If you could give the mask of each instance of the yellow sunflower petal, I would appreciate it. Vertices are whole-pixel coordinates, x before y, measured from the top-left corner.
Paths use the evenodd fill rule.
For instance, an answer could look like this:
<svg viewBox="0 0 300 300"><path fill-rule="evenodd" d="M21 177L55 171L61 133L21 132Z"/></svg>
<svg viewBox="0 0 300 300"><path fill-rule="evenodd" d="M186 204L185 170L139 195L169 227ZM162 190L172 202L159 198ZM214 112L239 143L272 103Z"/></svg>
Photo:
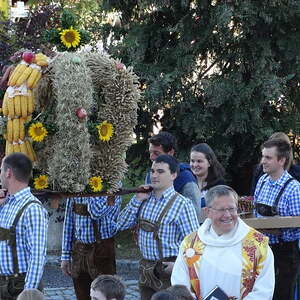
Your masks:
<svg viewBox="0 0 300 300"><path fill-rule="evenodd" d="M46 136L47 136L48 132L44 126L41 122L39 122L31 124L28 131L29 135L33 140L34 141L39 142L43 141Z"/></svg>
<svg viewBox="0 0 300 300"><path fill-rule="evenodd" d="M80 38L81 40L80 34L77 30L72 28L72 25L69 29L65 29L59 34L61 35L60 37L62 44L66 46L67 48L76 47L80 44Z"/></svg>
<svg viewBox="0 0 300 300"><path fill-rule="evenodd" d="M98 176L94 176L89 179L89 184L93 191L94 192L99 192L103 189L102 178Z"/></svg>
<svg viewBox="0 0 300 300"><path fill-rule="evenodd" d="M34 185L35 189L39 190L44 189L48 187L48 176L46 175L41 175L37 177L34 180Z"/></svg>
<svg viewBox="0 0 300 300"><path fill-rule="evenodd" d="M104 121L97 126L96 127L98 130L99 139L103 141L109 141L113 135L114 131L113 125L110 123L106 121Z"/></svg>

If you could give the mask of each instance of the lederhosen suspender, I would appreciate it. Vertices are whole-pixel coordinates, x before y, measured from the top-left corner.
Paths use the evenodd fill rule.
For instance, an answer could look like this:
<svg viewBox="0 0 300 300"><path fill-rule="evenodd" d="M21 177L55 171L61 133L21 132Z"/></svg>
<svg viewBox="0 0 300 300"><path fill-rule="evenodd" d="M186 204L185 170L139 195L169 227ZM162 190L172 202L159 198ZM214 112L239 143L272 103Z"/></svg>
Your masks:
<svg viewBox="0 0 300 300"><path fill-rule="evenodd" d="M34 200L30 201L23 206L18 212L13 222L12 226L8 229L0 227L0 240L3 241L8 241L8 245L11 247L13 262L13 270L14 274L18 274L19 272L18 262L17 251L16 232L16 228L17 224L25 209L31 204L36 203L40 205L42 204L38 201Z"/></svg>
<svg viewBox="0 0 300 300"><path fill-rule="evenodd" d="M74 213L83 216L87 216L91 217L90 213L89 213L87 208L87 204L75 203L74 202L73 208L74 209L72 209ZM99 221L99 225L98 227L97 221L91 218L93 229L94 236L96 241L97 242L101 240L101 234L99 230L99 226L101 226L101 224ZM107 204L110 206L114 205L115 200L115 196L113 195L107 197Z"/></svg>
<svg viewBox="0 0 300 300"><path fill-rule="evenodd" d="M273 203L272 208L275 210L273 211L277 211L277 207L280 199L284 191L287 186L291 181L296 180L293 178L289 178L284 184L283 186L276 197L274 204ZM266 181L263 181L258 192L257 197L257 199L259 195ZM258 201L257 203L259 203Z"/></svg>
<svg viewBox="0 0 300 300"><path fill-rule="evenodd" d="M162 243L159 237L159 229L163 218L167 213L170 209L179 194L176 191L175 193L168 202L160 214L156 222L154 223L151 222L146 219L142 219L139 215L142 207L146 201L143 202L138 212L138 229L142 228L144 230L149 232L153 232L153 236L156 241L158 249L160 259L164 258L163 257Z"/></svg>

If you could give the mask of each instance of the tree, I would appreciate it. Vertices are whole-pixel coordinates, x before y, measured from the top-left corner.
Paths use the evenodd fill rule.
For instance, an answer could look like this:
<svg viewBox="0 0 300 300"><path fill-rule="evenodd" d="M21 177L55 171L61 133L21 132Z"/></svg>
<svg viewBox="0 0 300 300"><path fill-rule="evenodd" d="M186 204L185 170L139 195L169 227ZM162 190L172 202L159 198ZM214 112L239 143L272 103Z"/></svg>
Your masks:
<svg viewBox="0 0 300 300"><path fill-rule="evenodd" d="M253 167L260 157L259 145L274 131L290 132L296 135L300 135L300 101L299 87L300 65L298 57L300 42L300 2L295 0L273 0L265 1L245 0L195 0L125 1L105 0L101 8L107 14L121 15L121 24L115 21L115 26L109 23L97 25L106 48L113 56L121 58L123 62L134 67L141 80L141 87L144 91L144 100L141 106L141 111L148 120L143 119L144 125L137 128L137 135L145 140L150 135L149 131L159 108L165 112L160 120L164 129L172 132L179 138L180 156L186 159L189 148L193 144L204 141L211 145L227 170L228 177L239 193L247 193ZM131 157L138 155L134 153Z"/></svg>

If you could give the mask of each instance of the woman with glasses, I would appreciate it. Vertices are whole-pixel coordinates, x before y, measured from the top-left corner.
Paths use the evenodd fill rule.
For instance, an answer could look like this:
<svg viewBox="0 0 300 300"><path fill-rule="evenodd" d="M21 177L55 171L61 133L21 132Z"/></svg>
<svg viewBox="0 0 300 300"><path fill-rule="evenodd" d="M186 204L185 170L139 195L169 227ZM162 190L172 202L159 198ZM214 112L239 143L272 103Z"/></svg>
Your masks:
<svg viewBox="0 0 300 300"><path fill-rule="evenodd" d="M206 204L205 211L207 218L199 229L195 232L187 236L182 243L173 270L171 279L172 285L179 284L187 286L190 291L196 296L196 299L209 299L213 296L217 299L272 300L275 282L274 267L274 260L272 251L268 245L268 238L259 232L245 224L238 216L237 210L238 200L238 195L233 189L225 185L219 185L209 189L206 195Z"/></svg>
<svg viewBox="0 0 300 300"><path fill-rule="evenodd" d="M201 208L206 206L205 196L209 188L218 185L225 184L224 177L225 172L223 167L217 158L214 152L207 143L201 143L196 145L191 148L190 157L190 163L191 169L193 173L197 179L198 186L201 193ZM201 224L204 220L204 214L202 213L200 217Z"/></svg>

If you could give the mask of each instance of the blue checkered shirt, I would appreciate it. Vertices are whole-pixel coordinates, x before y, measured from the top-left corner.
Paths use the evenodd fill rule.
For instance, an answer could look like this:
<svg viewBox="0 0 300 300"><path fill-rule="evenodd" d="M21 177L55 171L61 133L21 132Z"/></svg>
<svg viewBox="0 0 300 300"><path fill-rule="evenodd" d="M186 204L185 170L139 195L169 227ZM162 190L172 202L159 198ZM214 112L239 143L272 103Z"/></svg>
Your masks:
<svg viewBox="0 0 300 300"><path fill-rule="evenodd" d="M254 202L266 204L272 206L275 202L276 197L282 188L284 184L288 179L293 177L286 171L285 171L280 178L274 181L271 178L268 174L263 175L259 180L256 187L254 195ZM300 183L296 180L292 180L286 187L279 201L277 209L279 216L300 216ZM300 240L300 228L291 228L289 229L281 229L282 233L280 239L287 242L290 241ZM279 238L274 235L268 234L270 244L278 243L280 242ZM262 188L261 189L262 182L265 182ZM262 217L257 213L255 214L259 217Z"/></svg>
<svg viewBox="0 0 300 300"><path fill-rule="evenodd" d="M169 210L167 212L163 219L159 228L159 238L162 243L162 247L163 257L177 256L180 244L185 236L198 229L199 225L195 210L190 200L179 194ZM139 209L142 202L133 197L126 207L121 212L118 218L117 226L117 230L125 230L133 227L137 225L137 213L142 218L152 222L156 222L160 214L175 192L173 186L165 190L160 199L156 199L153 193L151 195L142 206L139 212ZM138 236L138 245L143 257L150 260L156 260L160 259L157 243L153 236L153 232L147 232L142 229L139 229Z"/></svg>
<svg viewBox="0 0 300 300"><path fill-rule="evenodd" d="M41 280L45 263L47 243L48 215L46 210L40 205L35 203L28 206L23 213L18 222L16 228L17 251L19 272L24 274L26 271L25 285L25 289L37 288ZM34 200L39 201L31 193L29 187L23 189L15 194L8 197L4 205L0 206L0 227L8 229L12 226L14 220L19 210L27 203ZM13 265L12 252L10 247L6 241L0 241L0 275L13 275Z"/></svg>
<svg viewBox="0 0 300 300"><path fill-rule="evenodd" d="M93 243L96 241L93 230L92 219L96 220L97 222L101 239L105 239L110 238L115 235L115 228L114 223L120 210L121 200L121 196L116 196L114 205L107 205L107 197L93 197L71 198L67 199L63 231L62 248L62 253L61 260L71 260L72 242L75 240L88 244ZM91 216L83 216L73 213L73 207L74 203L81 204L86 204L89 212Z"/></svg>

